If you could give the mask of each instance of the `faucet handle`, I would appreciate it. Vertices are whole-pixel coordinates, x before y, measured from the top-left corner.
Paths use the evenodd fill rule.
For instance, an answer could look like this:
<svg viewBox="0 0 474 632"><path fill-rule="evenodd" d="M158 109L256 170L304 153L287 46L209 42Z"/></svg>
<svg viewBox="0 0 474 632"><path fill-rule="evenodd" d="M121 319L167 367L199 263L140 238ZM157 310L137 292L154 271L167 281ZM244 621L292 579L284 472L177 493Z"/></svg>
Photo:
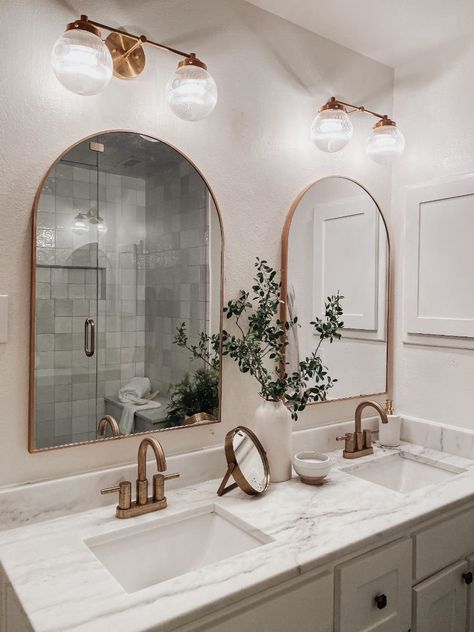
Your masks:
<svg viewBox="0 0 474 632"><path fill-rule="evenodd" d="M345 446L344 448L345 452L354 452L356 449L356 433L348 432L345 435L337 437L336 438L337 441L341 441L344 440L345 442Z"/></svg>
<svg viewBox="0 0 474 632"><path fill-rule="evenodd" d="M131 506L131 483L128 481L122 481L117 486L105 488L101 490L101 495L109 494L118 492L119 496L118 507L121 509L129 509Z"/></svg>
<svg viewBox="0 0 474 632"><path fill-rule="evenodd" d="M161 473L158 473L153 476L153 498L155 502L157 501L159 502L165 499L164 490L164 486L165 480L169 480L179 478L181 474L176 473L165 475Z"/></svg>
<svg viewBox="0 0 474 632"><path fill-rule="evenodd" d="M174 473L172 474L164 475L164 480L171 480L175 479L180 478L180 474L178 473Z"/></svg>

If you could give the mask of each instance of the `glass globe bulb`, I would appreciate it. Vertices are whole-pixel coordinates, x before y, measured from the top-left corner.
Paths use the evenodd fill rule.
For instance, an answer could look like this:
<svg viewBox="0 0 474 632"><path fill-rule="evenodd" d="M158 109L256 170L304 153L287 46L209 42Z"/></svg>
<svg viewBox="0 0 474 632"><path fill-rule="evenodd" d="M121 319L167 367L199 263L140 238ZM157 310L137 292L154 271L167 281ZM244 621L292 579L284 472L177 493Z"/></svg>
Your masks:
<svg viewBox="0 0 474 632"><path fill-rule="evenodd" d="M87 216L83 213L78 213L75 217L72 223L72 230L76 232L85 232L89 229Z"/></svg>
<svg viewBox="0 0 474 632"><path fill-rule="evenodd" d="M396 125L390 124L388 125L383 125L374 128L372 133L367 142L367 153L371 159L380 164L386 165L390 164L403 153L405 145L405 138Z"/></svg>
<svg viewBox="0 0 474 632"><path fill-rule="evenodd" d="M89 31L81 29L75 29L67 31L59 37L53 47L51 57L52 66L57 78L64 87L74 93L82 95L95 95L102 91L108 84L113 74L113 64L110 52L100 37Z"/></svg>
<svg viewBox="0 0 474 632"><path fill-rule="evenodd" d="M184 65L179 67L170 78L167 84L166 91L167 102L172 110L179 118L189 121L198 121L208 116L214 109L216 105L218 96L216 83L210 74L205 69L198 66L190 65Z"/></svg>
<svg viewBox="0 0 474 632"><path fill-rule="evenodd" d="M342 109L330 108L319 112L313 121L311 128L311 138L318 148L326 152L332 153L340 150L351 140L353 133L353 125L347 113Z"/></svg>

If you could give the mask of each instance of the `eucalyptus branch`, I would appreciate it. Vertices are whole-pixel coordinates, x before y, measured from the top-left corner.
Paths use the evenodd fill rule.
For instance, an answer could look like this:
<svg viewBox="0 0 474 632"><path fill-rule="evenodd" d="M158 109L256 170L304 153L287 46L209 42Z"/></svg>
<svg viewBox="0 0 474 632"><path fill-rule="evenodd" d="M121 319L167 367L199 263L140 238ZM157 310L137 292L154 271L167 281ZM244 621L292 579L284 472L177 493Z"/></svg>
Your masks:
<svg viewBox="0 0 474 632"><path fill-rule="evenodd" d="M339 293L326 299L324 318L317 317L310 323L319 337L318 345L310 355L299 362L298 370L288 374L282 366L285 350L288 345L288 335L294 327L300 327L297 318L282 322L278 317L281 301L281 282L277 280L277 273L265 261L257 258L255 265L256 273L251 292L240 290L237 299L229 301L224 309L227 319L233 319L241 336L232 335L223 330L222 343L222 353L233 359L238 365L241 372L250 374L256 379L260 387L259 395L267 400L276 401L283 400L291 410L293 419L297 419L298 415L310 402L323 401L327 398L327 393L336 381L330 377L318 354L322 343L327 340L331 343L341 337L340 331L343 327L341 302L343 298ZM270 360L273 365L270 369L266 365Z"/></svg>
<svg viewBox="0 0 474 632"><path fill-rule="evenodd" d="M191 353L192 358L201 360L211 369L218 371L220 366L220 349L221 343L219 334L209 335L202 331L199 336L199 340L197 345L190 344L185 322L176 328L175 337L173 341L176 345L187 350Z"/></svg>

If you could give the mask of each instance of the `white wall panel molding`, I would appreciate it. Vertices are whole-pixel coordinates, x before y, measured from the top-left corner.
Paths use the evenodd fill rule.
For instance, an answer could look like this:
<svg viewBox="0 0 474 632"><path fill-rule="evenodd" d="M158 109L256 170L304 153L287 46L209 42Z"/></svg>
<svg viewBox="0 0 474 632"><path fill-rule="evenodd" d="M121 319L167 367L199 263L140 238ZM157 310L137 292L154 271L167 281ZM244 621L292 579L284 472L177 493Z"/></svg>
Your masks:
<svg viewBox="0 0 474 632"><path fill-rule="evenodd" d="M474 335L474 175L470 174L450 181L415 187L408 190L406 226L405 289L405 341L420 344L461 347L467 342L470 348Z"/></svg>

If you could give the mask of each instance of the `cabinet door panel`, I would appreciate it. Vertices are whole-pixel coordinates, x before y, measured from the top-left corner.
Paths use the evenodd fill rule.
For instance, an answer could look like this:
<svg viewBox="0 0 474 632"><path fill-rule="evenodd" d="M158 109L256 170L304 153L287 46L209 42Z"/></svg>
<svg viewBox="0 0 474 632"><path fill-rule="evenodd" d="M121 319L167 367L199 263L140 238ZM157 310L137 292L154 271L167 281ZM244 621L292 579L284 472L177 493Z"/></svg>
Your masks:
<svg viewBox="0 0 474 632"><path fill-rule="evenodd" d="M191 625L179 628L180 632L286 632L293 630L299 632L333 632L333 595L334 591L333 574L328 573L315 579L286 582L277 589L272 589L250 599L246 599L235 606L226 610L220 615L212 615Z"/></svg>
<svg viewBox="0 0 474 632"><path fill-rule="evenodd" d="M468 632L474 632L474 582L468 585L468 626L467 628ZM474 554L468 558L469 571L474 574Z"/></svg>
<svg viewBox="0 0 474 632"><path fill-rule="evenodd" d="M412 543L408 538L383 547L343 564L336 569L337 595L335 615L335 632L407 632L410 626L411 610Z"/></svg>
<svg viewBox="0 0 474 632"><path fill-rule="evenodd" d="M413 588L413 619L412 632L465 632L467 616L467 587L463 579L463 573L467 572L468 563L461 561L451 566Z"/></svg>
<svg viewBox="0 0 474 632"><path fill-rule="evenodd" d="M422 530L415 535L415 581L419 581L429 577L435 573L460 559L472 553L474 546L474 508L444 520L433 526Z"/></svg>

